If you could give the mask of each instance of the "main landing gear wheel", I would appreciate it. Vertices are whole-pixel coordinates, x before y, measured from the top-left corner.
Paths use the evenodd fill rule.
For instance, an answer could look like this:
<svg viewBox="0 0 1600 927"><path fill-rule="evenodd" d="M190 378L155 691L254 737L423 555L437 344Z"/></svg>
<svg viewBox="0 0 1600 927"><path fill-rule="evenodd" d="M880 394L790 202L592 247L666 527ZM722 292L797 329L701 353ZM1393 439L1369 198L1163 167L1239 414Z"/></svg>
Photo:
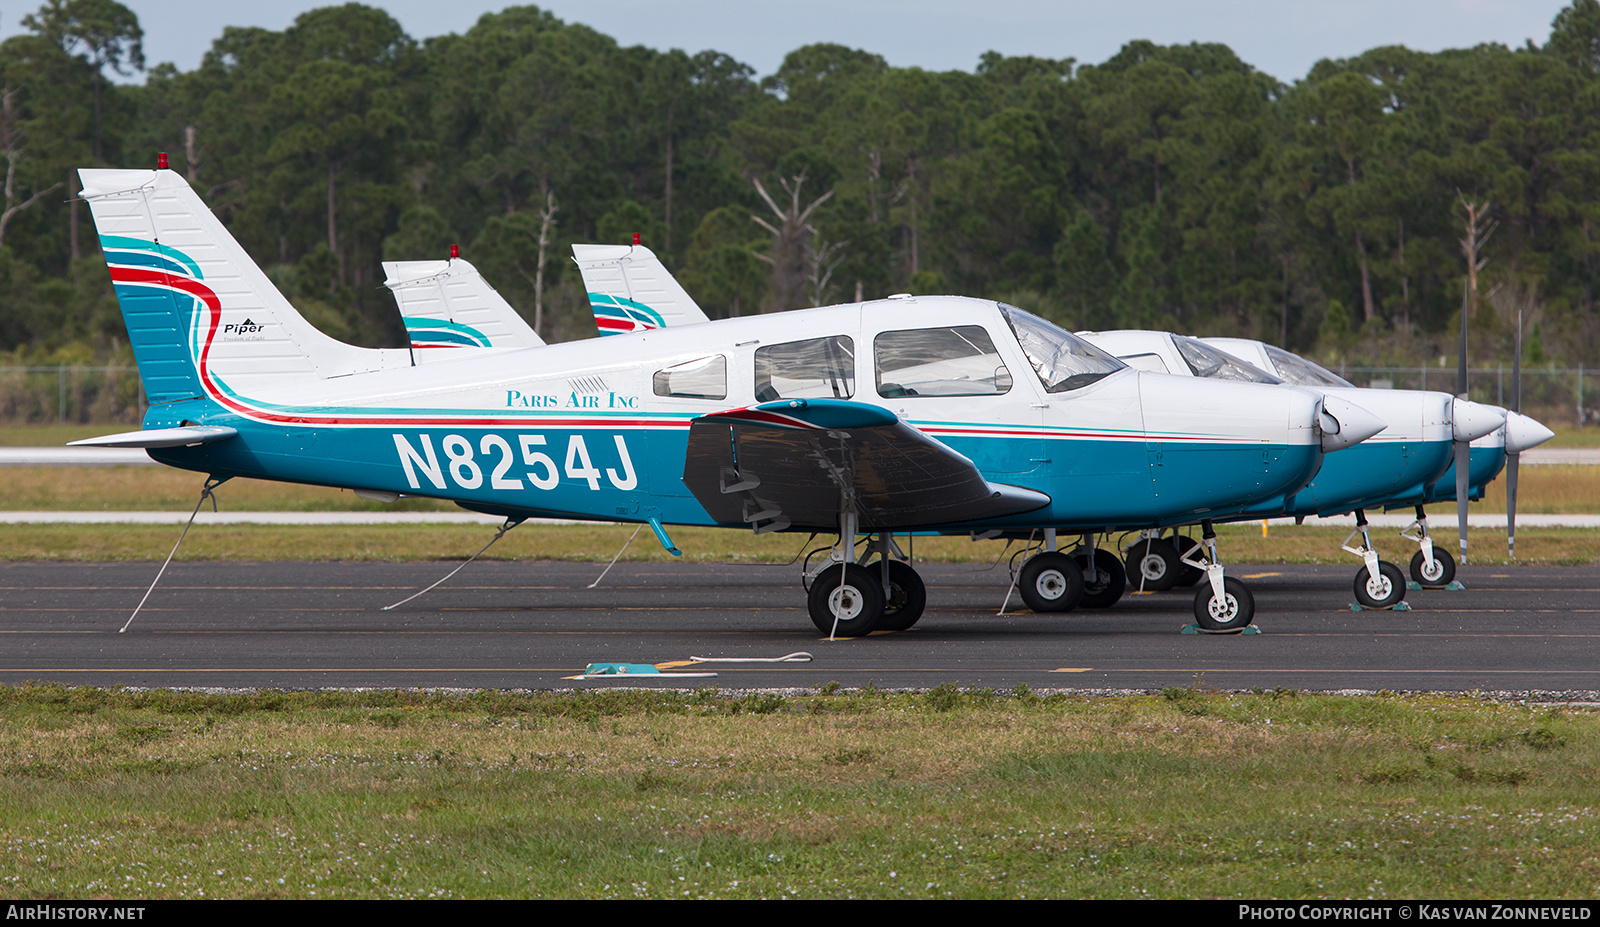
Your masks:
<svg viewBox="0 0 1600 927"><path fill-rule="evenodd" d="M1210 631L1226 631L1240 629L1252 623L1254 611L1253 596L1242 581L1233 577L1223 577L1223 595L1220 601L1216 598L1209 582L1203 584L1194 601L1194 613L1197 624L1203 629Z"/></svg>
<svg viewBox="0 0 1600 927"><path fill-rule="evenodd" d="M1101 549L1094 549L1094 578L1090 579L1089 558L1085 553L1072 554L1072 559L1078 566L1084 578L1084 593L1078 604L1084 608L1107 608L1115 604L1123 596L1126 586L1126 574L1120 560L1111 552Z"/></svg>
<svg viewBox="0 0 1600 927"><path fill-rule="evenodd" d="M1405 578L1398 567L1391 562L1379 560L1379 577L1373 578L1365 566L1360 569L1354 578L1354 593L1358 603L1365 608L1374 609L1390 608L1403 600L1406 592Z"/></svg>
<svg viewBox="0 0 1600 927"><path fill-rule="evenodd" d="M883 616L876 625L876 630L897 631L909 629L919 620L925 610L926 600L926 587L916 570L908 564L897 560L889 560L888 585ZM882 572L882 561L876 561L865 568L868 574L881 582Z"/></svg>
<svg viewBox="0 0 1600 927"><path fill-rule="evenodd" d="M1175 585L1183 568L1176 547L1164 538L1142 540L1129 549L1125 562L1127 582L1133 589L1149 592L1166 591Z"/></svg>
<svg viewBox="0 0 1600 927"><path fill-rule="evenodd" d="M836 564L823 570L812 582L808 596L808 611L815 626L823 633L849 637L864 636L876 628L884 615L884 596L878 576L855 564ZM843 580L841 584L841 567L843 571Z"/></svg>
<svg viewBox="0 0 1600 927"><path fill-rule="evenodd" d="M1422 551L1418 551L1412 558L1409 571L1412 579L1424 588L1442 588L1449 585L1454 579L1456 571L1456 564L1453 558L1447 551L1436 547L1433 551L1434 565L1429 569Z"/></svg>
<svg viewBox="0 0 1600 927"><path fill-rule="evenodd" d="M1072 610L1084 596L1084 585L1082 572L1076 563L1066 555L1058 552L1045 552L1034 556L1025 563L1018 578L1018 588L1024 603L1035 612L1063 612Z"/></svg>
<svg viewBox="0 0 1600 927"><path fill-rule="evenodd" d="M1192 587L1199 583L1205 576L1204 572L1194 567L1181 562L1181 558L1186 557L1196 548L1200 546L1199 542L1190 537L1179 535L1175 544L1176 550L1180 557L1179 570L1172 586L1184 588Z"/></svg>

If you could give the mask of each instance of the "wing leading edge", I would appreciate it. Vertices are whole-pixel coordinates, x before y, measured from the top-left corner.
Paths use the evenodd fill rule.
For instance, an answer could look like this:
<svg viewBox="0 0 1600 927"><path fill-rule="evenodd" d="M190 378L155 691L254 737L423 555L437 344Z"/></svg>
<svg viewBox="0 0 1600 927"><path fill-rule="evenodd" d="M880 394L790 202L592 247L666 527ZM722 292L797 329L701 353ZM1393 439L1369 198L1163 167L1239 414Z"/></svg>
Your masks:
<svg viewBox="0 0 1600 927"><path fill-rule="evenodd" d="M876 406L842 400L781 400L703 416L692 420L683 481L714 520L728 524L748 524L758 533L790 528L826 530L838 528L841 512L854 509L862 530L890 530L946 524L962 524L1034 510L1051 503L1047 495L1026 488L987 483L971 461Z"/></svg>

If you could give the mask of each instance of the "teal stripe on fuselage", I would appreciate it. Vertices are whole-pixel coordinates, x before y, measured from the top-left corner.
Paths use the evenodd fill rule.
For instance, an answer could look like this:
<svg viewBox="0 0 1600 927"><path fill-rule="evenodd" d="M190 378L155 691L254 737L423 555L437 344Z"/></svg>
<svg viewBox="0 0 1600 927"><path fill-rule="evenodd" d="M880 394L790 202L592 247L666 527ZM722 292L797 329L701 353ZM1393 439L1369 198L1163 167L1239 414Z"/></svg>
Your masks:
<svg viewBox="0 0 1600 927"><path fill-rule="evenodd" d="M1285 515L1306 516L1341 514L1355 509L1381 507L1389 501L1418 493L1450 464L1454 444L1447 440L1428 442L1367 442L1327 455L1322 468L1311 483L1295 494Z"/></svg>
<svg viewBox="0 0 1600 927"><path fill-rule="evenodd" d="M687 446L687 429L486 427L282 427L194 408L185 417L238 428L237 438L204 446L153 450L151 455L163 463L200 472L437 497L457 501L480 511L635 522L654 517L669 524L714 525L679 478ZM1053 497L1050 507L1017 516L943 527L953 530L999 524L1018 528L1132 526L1197 520L1190 510L1201 506L1218 518L1241 511L1236 494L1247 481L1227 478L1254 461L1259 482L1262 446L1221 444L1185 447L1181 465L1152 468L1143 442L1058 439L1050 443L1051 463L1027 474L985 474L993 481L1042 491ZM1268 450L1309 475L1321 451L1312 445ZM1011 439L991 438L998 454ZM495 487L495 477L518 486ZM524 435L544 440L524 443Z"/></svg>
<svg viewBox="0 0 1600 927"><path fill-rule="evenodd" d="M1482 499L1486 485L1498 476L1505 466L1506 458L1503 446L1471 447L1469 453L1469 500ZM1423 497L1413 502L1408 501L1400 504L1412 505L1424 502L1455 501L1456 497L1455 484L1455 468L1453 462L1451 466L1429 487Z"/></svg>

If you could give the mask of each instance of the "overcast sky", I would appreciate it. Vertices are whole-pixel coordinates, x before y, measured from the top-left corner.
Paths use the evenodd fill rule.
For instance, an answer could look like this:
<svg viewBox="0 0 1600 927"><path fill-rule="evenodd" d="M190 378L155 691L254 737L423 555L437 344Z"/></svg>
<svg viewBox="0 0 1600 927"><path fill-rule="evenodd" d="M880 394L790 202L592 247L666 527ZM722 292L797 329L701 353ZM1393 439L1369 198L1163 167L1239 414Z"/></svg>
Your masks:
<svg viewBox="0 0 1600 927"><path fill-rule="evenodd" d="M1322 57L1348 57L1377 46L1400 44L1425 52L1495 42L1510 46L1545 42L1551 22L1566 0L1091 0L791 0L781 3L752 0L549 0L541 5L566 21L584 23L626 45L723 51L766 75L776 70L786 52L809 43L834 42L882 54L893 66L972 70L983 52L1075 59L1080 63L1103 62L1127 41L1143 38L1162 44L1217 41L1231 47L1244 61L1289 83L1302 76ZM303 11L333 3L302 0L245 3L238 0L122 0L140 17L148 64L171 61L182 70L193 69L225 25L284 29ZM414 39L465 31L484 13L510 5L492 0L368 0L390 12ZM0 0L0 38L21 31L19 20L40 3Z"/></svg>

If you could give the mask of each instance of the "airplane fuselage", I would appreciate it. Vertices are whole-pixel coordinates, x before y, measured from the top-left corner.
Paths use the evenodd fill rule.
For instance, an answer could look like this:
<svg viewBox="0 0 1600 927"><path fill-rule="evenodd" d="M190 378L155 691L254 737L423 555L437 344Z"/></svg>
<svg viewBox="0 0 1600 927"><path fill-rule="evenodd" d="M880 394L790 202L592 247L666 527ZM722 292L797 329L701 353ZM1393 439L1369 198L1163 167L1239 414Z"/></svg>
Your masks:
<svg viewBox="0 0 1600 927"><path fill-rule="evenodd" d="M845 339L847 376L830 385L786 384L784 396L807 391L882 407L970 459L988 481L1045 492L1050 505L1003 519L928 526L937 529L1142 527L1224 517L1264 505L1278 507L1315 474L1322 460L1313 399L1305 393L1120 370L1080 388L1049 394L993 302L943 297L884 301L729 320L500 353L473 352L420 367L393 367L328 378L269 379L204 370L220 328L198 301L194 335L206 397L151 406L146 429L191 423L236 427L238 439L208 445L150 450L164 464L217 475L254 477L455 500L467 508L507 515L743 526L713 520L681 480L690 421L700 416L769 399L758 350L823 337ZM876 347L887 334L980 325L992 341L997 365L975 388L967 370L954 372L937 388L967 395L909 394L884 378ZM703 374L686 389L673 388L672 372L710 363L724 371L709 387Z"/></svg>

